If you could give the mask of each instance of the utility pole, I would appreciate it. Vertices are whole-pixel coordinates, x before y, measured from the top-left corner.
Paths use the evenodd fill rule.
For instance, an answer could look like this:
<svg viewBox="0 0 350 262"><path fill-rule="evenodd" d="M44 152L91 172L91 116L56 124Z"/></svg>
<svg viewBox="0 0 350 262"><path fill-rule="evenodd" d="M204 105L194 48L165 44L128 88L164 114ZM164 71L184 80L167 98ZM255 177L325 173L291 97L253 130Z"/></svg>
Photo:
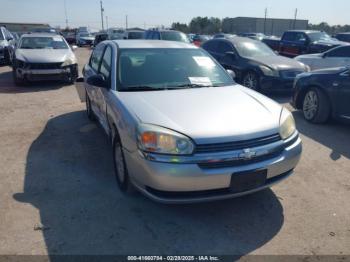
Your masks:
<svg viewBox="0 0 350 262"><path fill-rule="evenodd" d="M126 24L126 29L128 29L128 15L126 15L125 26Z"/></svg>
<svg viewBox="0 0 350 262"><path fill-rule="evenodd" d="M264 25L264 34L266 34L266 29L267 15L268 10L269 9L265 8L265 12Z"/></svg>
<svg viewBox="0 0 350 262"><path fill-rule="evenodd" d="M66 28L68 28L68 18L67 13L66 0L64 0L64 6L65 16Z"/></svg>
<svg viewBox="0 0 350 262"><path fill-rule="evenodd" d="M295 12L294 20L294 24L293 29L296 29L296 24L298 12L298 9L296 9Z"/></svg>
<svg viewBox="0 0 350 262"><path fill-rule="evenodd" d="M106 16L106 29L107 31L109 27L108 22L108 16Z"/></svg>
<svg viewBox="0 0 350 262"><path fill-rule="evenodd" d="M102 0L100 2L101 15L102 29L103 31L104 29L104 18L103 14L104 10Z"/></svg>

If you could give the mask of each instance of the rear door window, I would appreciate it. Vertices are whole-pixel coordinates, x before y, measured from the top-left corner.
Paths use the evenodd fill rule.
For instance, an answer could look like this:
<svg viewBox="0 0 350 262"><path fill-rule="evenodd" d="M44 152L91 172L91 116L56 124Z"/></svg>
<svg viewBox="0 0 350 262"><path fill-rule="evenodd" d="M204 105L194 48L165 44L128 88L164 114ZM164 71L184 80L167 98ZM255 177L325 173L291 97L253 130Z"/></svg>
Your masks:
<svg viewBox="0 0 350 262"><path fill-rule="evenodd" d="M227 52L232 52L233 50L230 44L226 42L222 41L221 40L218 44L218 49L217 47L218 51L217 52L221 54L225 54Z"/></svg>
<svg viewBox="0 0 350 262"><path fill-rule="evenodd" d="M283 40L288 41L295 41L296 39L296 34L293 32L286 32L283 37Z"/></svg>
<svg viewBox="0 0 350 262"><path fill-rule="evenodd" d="M340 47L335 49L328 52L327 55L329 57L350 57L350 46L346 46L344 47Z"/></svg>

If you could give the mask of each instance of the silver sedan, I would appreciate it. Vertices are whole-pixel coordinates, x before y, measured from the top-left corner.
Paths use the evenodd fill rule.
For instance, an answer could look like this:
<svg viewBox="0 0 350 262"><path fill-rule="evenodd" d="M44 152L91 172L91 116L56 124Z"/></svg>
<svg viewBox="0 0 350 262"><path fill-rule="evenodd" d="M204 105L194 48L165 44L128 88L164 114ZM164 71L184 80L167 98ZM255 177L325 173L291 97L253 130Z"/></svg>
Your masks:
<svg viewBox="0 0 350 262"><path fill-rule="evenodd" d="M88 117L98 121L111 139L116 177L121 190L128 191L134 187L153 200L165 203L189 203L225 199L250 194L269 187L290 176L300 159L302 147L292 114L286 109L263 95L236 84L232 78L234 73L225 71L207 52L192 45L178 42L137 40L133 41L118 40L101 42L95 49L83 72L84 78L77 81L77 89L86 104Z"/></svg>

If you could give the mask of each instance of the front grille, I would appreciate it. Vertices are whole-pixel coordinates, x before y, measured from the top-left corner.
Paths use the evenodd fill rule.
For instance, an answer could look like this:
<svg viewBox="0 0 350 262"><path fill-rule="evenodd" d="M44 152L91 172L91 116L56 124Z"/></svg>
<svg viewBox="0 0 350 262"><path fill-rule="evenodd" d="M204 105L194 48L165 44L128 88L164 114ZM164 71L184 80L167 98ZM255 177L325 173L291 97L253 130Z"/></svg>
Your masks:
<svg viewBox="0 0 350 262"><path fill-rule="evenodd" d="M302 73L304 73L304 71L297 71L287 70L283 70L285 71L280 71L280 73L283 78L292 79L293 79L298 75Z"/></svg>
<svg viewBox="0 0 350 262"><path fill-rule="evenodd" d="M279 148L279 150L269 154L253 158L248 160L242 159L230 161L214 162L201 163L197 165L203 169L210 169L225 168L229 168L253 164L272 159L279 156L282 152L281 148Z"/></svg>
<svg viewBox="0 0 350 262"><path fill-rule="evenodd" d="M206 144L196 145L196 154L210 153L223 152L239 150L267 145L281 140L281 138L279 134L275 134L273 135L267 136L254 139L239 141L211 144Z"/></svg>
<svg viewBox="0 0 350 262"><path fill-rule="evenodd" d="M40 69L38 70L43 69L60 69L62 64L63 63L28 63L26 64L29 70L30 69Z"/></svg>

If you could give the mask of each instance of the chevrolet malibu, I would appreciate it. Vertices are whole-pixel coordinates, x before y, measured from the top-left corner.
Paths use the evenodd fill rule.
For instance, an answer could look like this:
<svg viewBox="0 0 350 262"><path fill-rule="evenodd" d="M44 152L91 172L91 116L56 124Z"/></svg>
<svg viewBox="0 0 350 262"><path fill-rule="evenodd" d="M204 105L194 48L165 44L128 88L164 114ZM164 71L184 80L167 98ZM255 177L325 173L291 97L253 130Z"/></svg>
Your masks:
<svg viewBox="0 0 350 262"><path fill-rule="evenodd" d="M13 77L16 85L21 85L29 81L52 80L63 80L73 84L78 75L78 69L77 60L73 51L62 36L53 34L43 33L34 33L32 34L25 34L21 36L16 48L13 60Z"/></svg>
<svg viewBox="0 0 350 262"><path fill-rule="evenodd" d="M116 177L121 191L128 191L133 187L152 199L164 203L188 203L226 199L253 193L271 186L283 180L291 175L301 156L302 147L292 114L287 110L265 96L237 84L233 80L233 71L227 72L203 50L190 44L178 42L138 40L133 41L118 40L101 42L95 49L83 71L84 79L78 79L77 86L82 99L86 101L87 116L91 119L96 119L110 137L113 148L113 158Z"/></svg>

